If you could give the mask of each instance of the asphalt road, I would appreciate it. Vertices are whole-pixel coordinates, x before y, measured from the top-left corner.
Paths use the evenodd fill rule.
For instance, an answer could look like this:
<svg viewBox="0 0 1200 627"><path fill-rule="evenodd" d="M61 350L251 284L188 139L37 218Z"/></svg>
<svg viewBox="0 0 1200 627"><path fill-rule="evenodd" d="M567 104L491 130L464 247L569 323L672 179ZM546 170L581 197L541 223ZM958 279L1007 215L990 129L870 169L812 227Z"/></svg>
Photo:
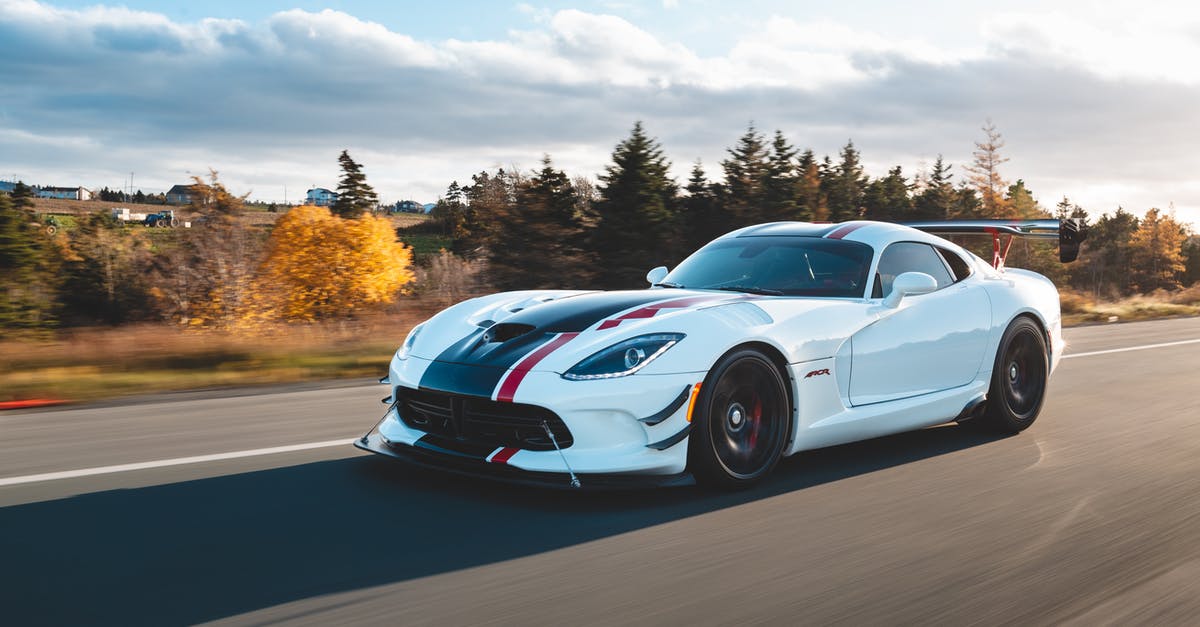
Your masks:
<svg viewBox="0 0 1200 627"><path fill-rule="evenodd" d="M748 493L712 494L694 488L611 494L553 492L436 476L356 452L349 444L4 485L5 478L352 438L369 428L382 410L380 386L267 389L230 395L197 393L149 397L126 403L0 414L0 624L183 624L210 621L232 624L692 624L1198 624L1200 616L1200 343L1089 355L1085 353L1200 338L1200 318L1068 329L1071 357L1057 371L1039 422L1020 436L995 438L952 425L814 452L784 461L768 484Z"/></svg>

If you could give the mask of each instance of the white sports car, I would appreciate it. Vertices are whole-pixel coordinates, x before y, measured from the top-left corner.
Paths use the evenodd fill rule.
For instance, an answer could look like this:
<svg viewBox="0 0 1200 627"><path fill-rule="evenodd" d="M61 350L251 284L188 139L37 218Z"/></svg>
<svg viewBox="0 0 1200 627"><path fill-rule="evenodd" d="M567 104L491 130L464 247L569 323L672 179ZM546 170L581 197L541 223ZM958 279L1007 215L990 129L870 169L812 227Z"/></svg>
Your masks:
<svg viewBox="0 0 1200 627"><path fill-rule="evenodd" d="M1077 221L1027 221L930 222L911 226L863 221L838 224L774 223L739 229L707 244L671 271L657 267L647 275L651 289L613 292L531 291L501 293L457 303L412 330L389 364L386 416L356 444L365 450L447 470L552 485L594 487L692 482L728 487L746 486L765 478L782 456L962 419L1013 433L1027 428L1039 414L1051 374L1063 352L1058 293L1051 281L1030 271L1004 268L1003 236L1058 238L1062 261L1074 260L1083 234ZM996 250L992 264L932 233L991 233Z"/></svg>

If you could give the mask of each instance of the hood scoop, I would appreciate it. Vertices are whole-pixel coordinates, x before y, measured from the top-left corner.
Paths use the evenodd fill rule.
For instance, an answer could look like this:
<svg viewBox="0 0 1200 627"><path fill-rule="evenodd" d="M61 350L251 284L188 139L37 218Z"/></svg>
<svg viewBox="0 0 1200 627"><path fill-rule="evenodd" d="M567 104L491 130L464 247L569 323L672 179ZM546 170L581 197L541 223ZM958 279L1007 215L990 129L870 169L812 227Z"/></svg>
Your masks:
<svg viewBox="0 0 1200 627"><path fill-rule="evenodd" d="M498 342L502 343L530 332L536 328L532 325L515 323L501 323L492 325L483 335L482 338L484 343Z"/></svg>

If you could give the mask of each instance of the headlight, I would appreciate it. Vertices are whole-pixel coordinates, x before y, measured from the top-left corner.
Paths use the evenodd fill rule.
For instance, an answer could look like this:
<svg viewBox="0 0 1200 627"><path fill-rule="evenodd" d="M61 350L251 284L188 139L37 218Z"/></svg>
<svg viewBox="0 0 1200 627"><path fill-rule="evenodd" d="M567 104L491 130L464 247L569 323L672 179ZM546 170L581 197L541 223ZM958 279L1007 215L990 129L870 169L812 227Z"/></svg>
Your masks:
<svg viewBox="0 0 1200 627"><path fill-rule="evenodd" d="M420 333L425 325L425 323L421 323L412 329L409 333L401 346L396 352L395 357L400 360L403 360L407 358L411 349Z"/></svg>
<svg viewBox="0 0 1200 627"><path fill-rule="evenodd" d="M636 372L651 362L686 336L675 332L666 334L652 334L635 337L608 347L586 358L565 372L562 377L571 380L606 379L626 376Z"/></svg>

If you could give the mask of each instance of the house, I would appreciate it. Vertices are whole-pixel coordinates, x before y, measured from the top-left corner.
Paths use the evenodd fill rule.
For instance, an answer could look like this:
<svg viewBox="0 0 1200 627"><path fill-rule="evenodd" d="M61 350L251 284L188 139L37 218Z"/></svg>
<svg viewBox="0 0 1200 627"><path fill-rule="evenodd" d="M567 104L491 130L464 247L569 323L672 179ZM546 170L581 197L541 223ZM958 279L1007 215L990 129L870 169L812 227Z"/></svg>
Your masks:
<svg viewBox="0 0 1200 627"><path fill-rule="evenodd" d="M90 200L92 195L90 190L82 187L62 187L48 186L35 188L35 196L42 198L80 200Z"/></svg>
<svg viewBox="0 0 1200 627"><path fill-rule="evenodd" d="M337 200L338 194L328 189L327 188L313 188L308 190L306 196L306 203L319 206L330 206Z"/></svg>
<svg viewBox="0 0 1200 627"><path fill-rule="evenodd" d="M11 194L15 188L16 183L7 181L0 181L0 193L4 193Z"/></svg>
<svg viewBox="0 0 1200 627"><path fill-rule="evenodd" d="M193 203L197 195L194 185L177 185L171 187L166 193L166 202L169 204L183 205Z"/></svg>

